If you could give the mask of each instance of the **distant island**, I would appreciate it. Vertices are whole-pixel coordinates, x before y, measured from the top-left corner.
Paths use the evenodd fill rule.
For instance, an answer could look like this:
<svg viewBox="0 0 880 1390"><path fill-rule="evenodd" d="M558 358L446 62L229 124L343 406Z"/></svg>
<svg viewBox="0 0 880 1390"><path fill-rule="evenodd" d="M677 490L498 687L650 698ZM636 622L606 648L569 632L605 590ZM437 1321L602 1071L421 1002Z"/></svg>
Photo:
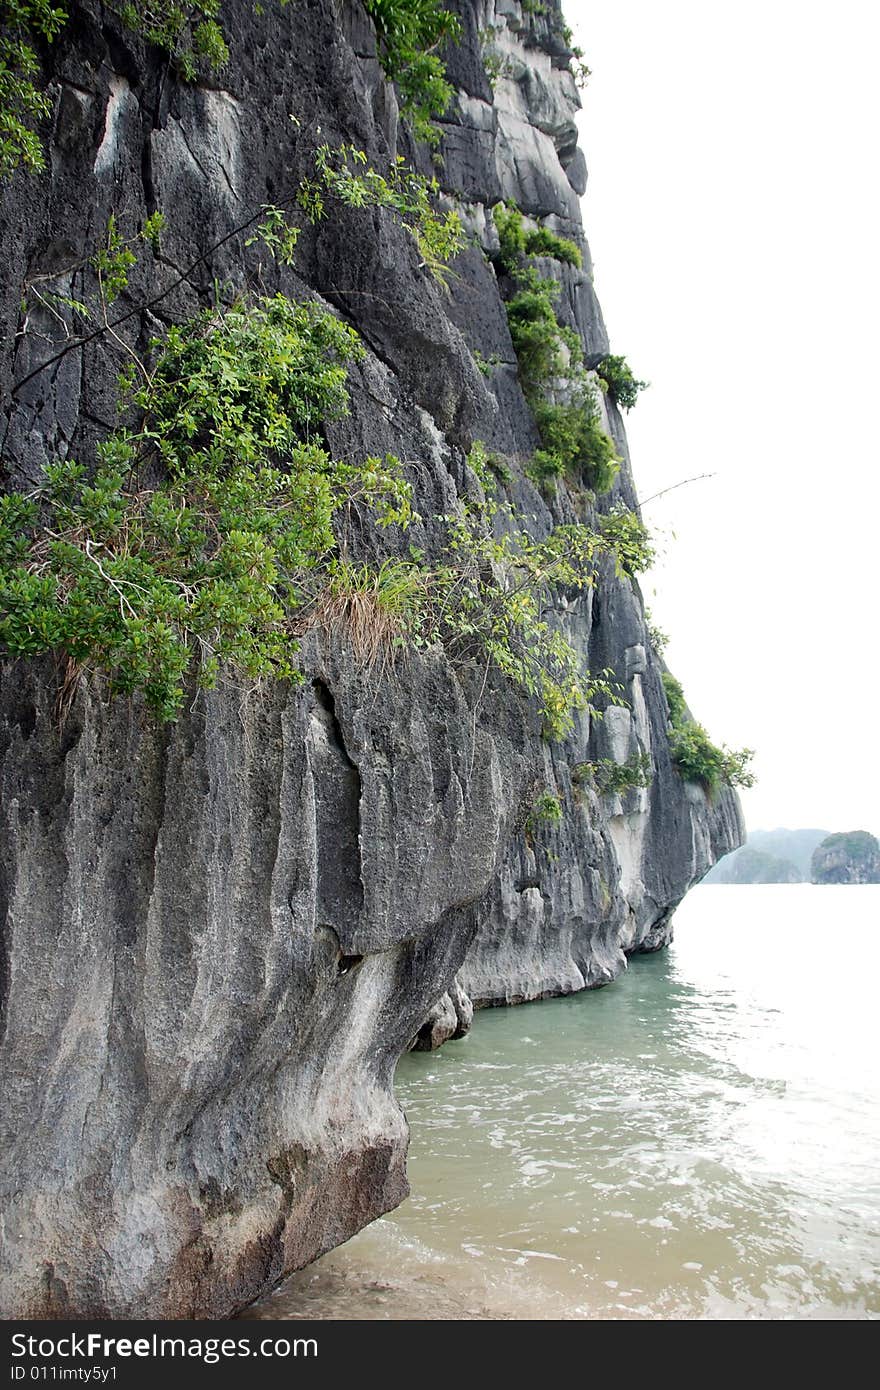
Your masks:
<svg viewBox="0 0 880 1390"><path fill-rule="evenodd" d="M796 829L778 828L773 830L760 830L749 833L745 844L719 861L703 879L703 883L728 885L809 883L818 884L880 884L880 843L874 835L862 830L833 834L821 829Z"/></svg>
<svg viewBox="0 0 880 1390"><path fill-rule="evenodd" d="M796 829L779 828L772 830L760 830L749 833L745 845L718 862L702 881L707 884L790 883L810 882L811 878L811 863L814 850L828 837L829 831L822 829Z"/></svg>
<svg viewBox="0 0 880 1390"><path fill-rule="evenodd" d="M862 830L829 835L819 844L812 855L811 868L811 881L815 884L880 884L880 843L875 836L868 832Z"/></svg>

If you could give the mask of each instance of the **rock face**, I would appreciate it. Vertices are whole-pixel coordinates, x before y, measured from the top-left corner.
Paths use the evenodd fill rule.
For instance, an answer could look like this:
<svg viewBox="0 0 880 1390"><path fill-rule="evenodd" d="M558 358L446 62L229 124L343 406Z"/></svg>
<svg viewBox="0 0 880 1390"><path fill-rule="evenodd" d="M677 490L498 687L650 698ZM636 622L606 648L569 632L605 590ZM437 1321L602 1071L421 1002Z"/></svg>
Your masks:
<svg viewBox="0 0 880 1390"><path fill-rule="evenodd" d="M863 831L831 834L813 852L811 877L814 884L880 884L880 842L870 833Z"/></svg>
<svg viewBox="0 0 880 1390"><path fill-rule="evenodd" d="M494 674L451 668L438 650L409 656L378 676L361 670L342 639L311 637L304 650L305 685L199 693L176 725L157 727L137 701L106 701L93 681L81 683L63 726L52 714L58 678L51 660L6 662L0 674L2 1105L3 1313L7 1316L214 1317L227 1315L403 1199L406 1126L391 1089L395 1062L407 1045L433 1046L468 1029L471 1006L564 993L611 981L631 952L665 945L674 906L720 855L743 840L739 802L728 790L713 803L670 765L665 700L637 586L609 571L562 618L591 669L614 668L628 701L599 720L581 716L565 741L543 741L538 713ZM348 209L303 235L294 272L267 266L234 228L313 171L316 142L356 144L377 168L397 149L430 174L431 153L414 147L376 59L374 28L355 0L224 5L231 63L210 83L184 85L104 7L83 2L45 58L54 113L46 173L13 176L2 187L4 486L29 487L56 456L88 459L114 420L115 381L125 353L204 304L213 284L255 278L294 297L320 296L357 327L369 351L352 375L352 413L326 430L336 456L394 453L410 462L421 521L411 539L425 546L465 485L465 452L476 438L511 459L510 499L538 536L585 513L563 489L548 502L521 472L538 436L522 392L495 273L476 243L492 249L490 206L504 196L584 247L584 270L545 263L562 284L561 307L594 362L608 349L578 212L586 173L572 121L577 99L555 5L528 17L513 0L461 4L465 40L449 59L457 96L443 125L437 173L476 241L458 260L447 296L424 271L413 238L386 212ZM31 377L57 347L112 212L130 228L159 207L168 219L158 265L135 270L122 307L136 310L112 339L105 333ZM654 765L649 787L605 796L576 781L577 764L602 757L622 762L638 751ZM636 502L621 421L609 403L608 425L626 462L603 506ZM504 62L494 93L485 73L479 33L494 25ZM527 829L528 807L543 788L560 799L559 822ZM472 352L497 363L486 378Z"/></svg>

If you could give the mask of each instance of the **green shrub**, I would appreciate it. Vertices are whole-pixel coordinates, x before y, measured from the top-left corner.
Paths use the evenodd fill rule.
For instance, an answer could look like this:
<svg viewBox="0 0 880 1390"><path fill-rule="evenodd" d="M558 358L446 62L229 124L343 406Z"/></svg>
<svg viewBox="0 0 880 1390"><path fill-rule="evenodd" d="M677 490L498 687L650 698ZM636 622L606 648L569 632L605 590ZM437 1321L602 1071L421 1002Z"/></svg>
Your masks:
<svg viewBox="0 0 880 1390"><path fill-rule="evenodd" d="M522 214L516 205L508 202L496 204L493 210L493 217L498 234L500 247L498 258L501 267L507 274L513 274L525 253L526 235Z"/></svg>
<svg viewBox="0 0 880 1390"><path fill-rule="evenodd" d="M701 784L709 796L715 796L722 783L736 787L751 787L755 779L748 767L754 754L750 749L734 750L714 745L703 727L688 715L681 685L669 672L663 672L662 679L670 714L669 745L673 763L684 780Z"/></svg>
<svg viewBox="0 0 880 1390"><path fill-rule="evenodd" d="M648 530L636 514L619 503L607 514L599 518L600 533L613 544L618 561L619 571L631 578L649 569L657 557Z"/></svg>
<svg viewBox="0 0 880 1390"><path fill-rule="evenodd" d="M642 750L630 756L624 765L610 759L603 759L596 762L578 763L572 770L572 780L576 787L590 780L601 794L617 794L633 788L648 788L653 778L653 766L647 753Z"/></svg>
<svg viewBox="0 0 880 1390"><path fill-rule="evenodd" d="M34 46L39 40L52 43L68 18L66 7L52 5L50 0L3 0L0 10L0 150L0 177L5 177L20 166L34 173L45 168L45 159L37 128L50 114L51 104L48 96L34 85L41 69Z"/></svg>
<svg viewBox="0 0 880 1390"><path fill-rule="evenodd" d="M640 392L648 387L648 383L637 379L623 356L606 355L597 366L597 373L612 399L621 409L629 410L635 405Z"/></svg>
<svg viewBox="0 0 880 1390"><path fill-rule="evenodd" d="M461 21L453 13L440 7L436 0L364 0L366 10L374 21L380 41L379 56L385 74L398 85L402 100L402 112L412 123L416 136L434 146L440 141L435 119L444 115L454 92L445 75L445 65L436 50L448 42L457 43L461 37Z"/></svg>
<svg viewBox="0 0 880 1390"><path fill-rule="evenodd" d="M543 447L534 455L527 471L534 480L541 482L560 476L580 477L586 485L598 493L606 492L613 484L618 472L620 462L614 443L601 428L594 398L586 389L580 399L568 404L555 404L545 401L535 401L533 408Z"/></svg>
<svg viewBox="0 0 880 1390"><path fill-rule="evenodd" d="M494 369L501 365L502 360L499 355L494 353L487 359L479 349L473 349L472 354L474 361L482 375L488 379L491 379Z"/></svg>
<svg viewBox="0 0 880 1390"><path fill-rule="evenodd" d="M525 236L525 252L529 255L549 257L574 267L582 268L582 257L580 249L572 240L558 235L543 226L536 230L527 232Z"/></svg>
<svg viewBox="0 0 880 1390"><path fill-rule="evenodd" d="M313 574L333 553L333 514L355 497L375 507L382 522L407 520L410 494L398 477L396 461L369 460L357 467L333 460L312 437L322 421L345 412L347 366L364 352L355 331L315 304L294 304L278 296L204 313L153 345L158 357L149 382L133 395L143 420L137 432L117 431L100 448L96 477L71 460L51 466L37 494L8 494L0 504L0 645L12 656L57 649L78 667L104 672L112 692L142 691L148 704L163 720L175 718L183 701L183 675L198 656L202 685L215 682L221 660L243 675L297 678L292 616L308 594ZM155 486L140 480L161 463L164 480Z"/></svg>
<svg viewBox="0 0 880 1390"><path fill-rule="evenodd" d="M394 212L414 238L425 269L444 285L448 276L447 264L464 246L464 233L460 219L454 209L441 214L431 202L439 193L439 184L413 172L401 156L394 157L387 176L369 166L366 153L353 145L334 148L323 144L316 153L316 179L301 181L298 191L298 204L305 216L314 223L325 216L328 196L351 208L382 207Z"/></svg>
<svg viewBox="0 0 880 1390"><path fill-rule="evenodd" d="M496 29L492 26L479 29L477 36L484 68L490 86L494 92L501 77L508 75L509 68L507 57L496 47Z"/></svg>
<svg viewBox="0 0 880 1390"><path fill-rule="evenodd" d="M127 388L141 415L138 429L116 431L100 447L95 477L73 461L55 464L36 494L11 493L0 503L0 644L8 655L26 656L55 649L78 670L94 670L108 678L111 694L140 692L160 718L173 720L182 705L186 672L197 662L201 684L211 686L224 668L246 677L298 678L296 637L311 624L346 625L358 656L371 662L401 645L421 649L441 644L453 662L490 664L540 706L547 737L558 738L571 728L575 712L620 699L609 672L587 672L579 653L550 620L560 590L575 591L595 583L599 556L614 551L612 542L583 526L560 526L539 543L515 529L493 535L499 504L483 497L445 518L445 550L430 564L421 553L373 567L339 558L337 529L353 502L369 506L380 525L409 521L411 498L394 458L348 463L332 459L315 439L321 424L348 409L347 369L364 352L354 331L315 303L293 304L278 295L205 312L153 344L155 363L136 392L132 366ZM471 450L470 465L483 482L492 470L491 455L479 441Z"/></svg>
<svg viewBox="0 0 880 1390"><path fill-rule="evenodd" d="M329 583L318 593L304 620L348 625L358 655L370 662L398 647L422 650L441 647L453 665L491 665L522 692L538 701L547 738L561 738L572 726L576 710L597 710L593 701L621 702L608 670L595 675L584 669L578 651L546 618L544 609L554 606L558 591L583 589L595 581L598 556L608 549L600 535L580 526L558 527L543 541L537 543L521 532L508 532L498 540L492 533L492 522L502 508L495 501L465 502L460 512L445 517L446 545L439 556L430 562L422 551L412 548L409 561L388 561L379 569L331 563ZM484 448L478 443L470 453L477 477L485 467L473 453Z"/></svg>
<svg viewBox="0 0 880 1390"><path fill-rule="evenodd" d="M229 53L223 32L217 21L221 0L200 0L194 4L183 6L176 0L149 0L146 4L129 0L117 0L111 5L131 30L161 48L171 56L181 76L188 82L197 78L199 60L203 60L212 70L221 67L228 61Z"/></svg>
<svg viewBox="0 0 880 1390"><path fill-rule="evenodd" d="M467 457L467 463L477 478L486 494L492 491L496 480L506 483L512 482L513 475L505 459L497 453L487 448L484 442L478 439L473 442Z"/></svg>
<svg viewBox="0 0 880 1390"><path fill-rule="evenodd" d="M560 477L576 477L599 494L611 488L618 473L620 461L613 441L602 427L593 382L584 370L582 348L578 334L558 321L554 306L560 287L553 281L542 277L531 267L515 272L521 287L506 303L507 318L523 390L534 413L542 444L526 470L531 478L543 486ZM554 380L567 381L575 399L560 405L547 399L543 389ZM516 241L517 211L507 208L500 221L509 246Z"/></svg>
<svg viewBox="0 0 880 1390"><path fill-rule="evenodd" d="M585 88L591 75L591 71L584 61L584 51L573 43L573 33L569 25L560 16L553 16L552 23L554 28L570 51L569 69L579 90Z"/></svg>
<svg viewBox="0 0 880 1390"><path fill-rule="evenodd" d="M670 731L669 742L673 762L684 780L699 783L712 795L716 793L722 779L725 764L723 751L713 744L702 726L694 722L689 722Z"/></svg>
<svg viewBox="0 0 880 1390"><path fill-rule="evenodd" d="M664 671L661 678L668 705L671 724L676 727L689 720L682 685L670 672Z"/></svg>
<svg viewBox="0 0 880 1390"><path fill-rule="evenodd" d="M571 729L576 711L596 710L595 700L620 703L610 670L593 674L584 668L579 652L547 617L547 610L555 607L559 591L579 591L595 583L598 557L608 549L601 535L582 526L558 526L544 541L533 541L524 531L508 531L499 539L493 535L493 521L501 506L490 498L481 504L465 504L461 513L445 516L448 539L445 556L431 570L428 587L431 603L415 638L416 646L441 642L451 659L484 663L487 659L511 682L539 703L546 736L556 740Z"/></svg>
<svg viewBox="0 0 880 1390"><path fill-rule="evenodd" d="M548 280L541 283L540 287L528 287L520 290L505 304L508 323L521 377L528 393L549 379L562 373L567 363L567 356L563 351L565 341L561 334L554 307L559 288L554 282Z"/></svg>
<svg viewBox="0 0 880 1390"><path fill-rule="evenodd" d="M505 457L495 451L490 451L487 458L487 465L497 480L504 486L512 483L514 475Z"/></svg>
<svg viewBox="0 0 880 1390"><path fill-rule="evenodd" d="M524 257L545 256L578 268L582 266L582 256L579 248L573 241L558 235L543 226L533 230L526 230L520 209L512 202L495 204L493 215L500 242L498 261L504 271L511 275L515 273Z"/></svg>
<svg viewBox="0 0 880 1390"><path fill-rule="evenodd" d="M535 797L525 823L525 828L529 836L533 835L543 827L551 827L557 825L561 822L563 814L561 804L557 796L549 790L545 790Z"/></svg>
<svg viewBox="0 0 880 1390"><path fill-rule="evenodd" d="M668 634L657 626L650 610L645 608L645 626L647 635L652 648L657 655L662 657L667 647L669 639Z"/></svg>

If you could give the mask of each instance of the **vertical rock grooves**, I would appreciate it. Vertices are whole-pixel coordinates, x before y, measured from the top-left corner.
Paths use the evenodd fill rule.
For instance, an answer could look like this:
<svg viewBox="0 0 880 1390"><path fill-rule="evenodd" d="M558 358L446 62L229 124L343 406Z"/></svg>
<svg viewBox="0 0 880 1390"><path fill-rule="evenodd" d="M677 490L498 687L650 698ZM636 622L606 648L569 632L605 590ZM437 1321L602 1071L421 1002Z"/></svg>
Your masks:
<svg viewBox="0 0 880 1390"><path fill-rule="evenodd" d="M361 778L347 751L330 690L318 679L312 683L317 701L311 715L307 746L314 787L317 848L317 872L316 877L317 915L321 924L333 930L340 943L347 944L350 925L360 921L364 896L361 878L360 829Z"/></svg>
<svg viewBox="0 0 880 1390"><path fill-rule="evenodd" d="M61 730L53 709L58 677L51 659L0 663L0 880L2 997L0 1135L1 1308L5 1316L224 1317L404 1198L406 1130L391 1084L398 1055L417 1038L426 1047L467 1030L472 1005L519 1001L608 983L632 952L664 945L674 905L742 832L737 798L683 783L668 758L666 705L636 583L607 571L596 590L569 603L559 621L591 669L614 668L628 701L599 721L582 714L564 741L543 740L538 712L484 666L453 670L437 647L371 670L357 663L342 634L310 632L301 652L305 683L193 692L178 723L160 730L137 700L108 700L96 680L82 680ZM445 291L425 273L413 238L383 212L346 209L303 234L293 271L251 265L269 291L327 299L356 326L370 350L351 374L352 412L326 427L328 447L340 458L393 453L406 461L421 519L410 538L430 554L465 482L465 453L475 438L510 461L509 499L536 537L588 515L593 504L562 489L545 497L522 470L539 438L520 383L495 269L491 206L506 197L582 247L584 268L541 262L560 284L559 313L579 335L589 364L609 350L578 210L586 174L572 119L577 100L554 0L528 16L515 0L459 0L465 39L449 58L456 95L442 123L438 155L414 145L376 59L374 28L357 0L300 0L295 7L230 0L222 7L231 61L211 82L186 84L96 0L82 0L45 60L54 113L47 170L0 183L3 488L31 488L58 455L88 461L113 420L121 348L100 335L13 391L49 355L58 324L34 309L25 335L19 305L47 275L56 293L72 297L113 213L131 229L157 207L167 219L159 260L133 270L125 307L142 305L194 265L166 297L119 329L130 347L193 314L224 282L239 289L248 251L235 226L314 172L314 142L353 143L381 168L396 150L439 181L472 236ZM651 786L602 795L576 778L580 762L648 755ZM610 400L604 414L625 464L599 508L636 503L621 421ZM559 799L560 821L529 829L529 806L544 787ZM486 76L480 33L495 26L503 65L493 89Z"/></svg>

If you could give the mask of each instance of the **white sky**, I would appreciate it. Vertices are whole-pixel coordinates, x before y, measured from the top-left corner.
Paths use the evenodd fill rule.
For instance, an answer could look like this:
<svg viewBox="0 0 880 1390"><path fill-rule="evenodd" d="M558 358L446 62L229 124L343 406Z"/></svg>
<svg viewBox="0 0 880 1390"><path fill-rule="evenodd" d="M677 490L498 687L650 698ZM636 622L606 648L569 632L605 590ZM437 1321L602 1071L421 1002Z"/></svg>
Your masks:
<svg viewBox="0 0 880 1390"><path fill-rule="evenodd" d="M880 831L880 718L877 601L880 542L880 462L878 446L880 300L878 186L880 6L855 0L820 5L808 0L743 0L723 8L702 0L567 0L566 13L593 73L585 93L580 135L591 173L583 213L612 346L652 385L626 419L635 474L641 497L699 473L717 474L645 507L645 520L663 532L664 557L643 585L657 624L671 635L666 660L682 681L690 705L716 741L755 747L759 785L742 797L750 829L780 825Z"/></svg>

